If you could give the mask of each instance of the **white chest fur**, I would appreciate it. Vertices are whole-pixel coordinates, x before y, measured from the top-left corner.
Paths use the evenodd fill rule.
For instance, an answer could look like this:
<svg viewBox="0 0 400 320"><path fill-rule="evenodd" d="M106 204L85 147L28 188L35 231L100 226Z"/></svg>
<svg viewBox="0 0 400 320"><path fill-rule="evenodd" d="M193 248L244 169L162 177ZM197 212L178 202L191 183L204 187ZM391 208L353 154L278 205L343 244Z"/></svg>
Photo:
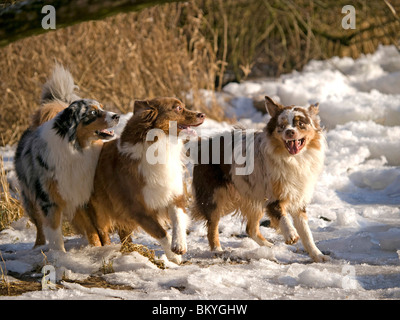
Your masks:
<svg viewBox="0 0 400 320"><path fill-rule="evenodd" d="M277 157L273 154L269 154L269 161L273 170L268 170L269 181L274 182L280 182L281 188L281 194L282 198L289 199L291 203L296 205L298 207L302 207L308 204L311 200L317 180L323 168L324 154L324 145L319 149L311 149L305 150L299 155L288 157Z"/></svg>
<svg viewBox="0 0 400 320"><path fill-rule="evenodd" d="M144 142L133 145L127 142L119 144L119 151L125 155L129 155L131 159L139 161L138 170L145 182L142 188L142 192L145 203L149 208L154 210L158 209L165 208L170 204L173 198L183 194L183 176L184 170L182 162L182 151L183 145L182 141L163 135L155 143Z"/></svg>
<svg viewBox="0 0 400 320"><path fill-rule="evenodd" d="M165 137L150 145L147 144L144 149L146 156L142 158L139 167L139 171L143 176L145 181L145 185L143 189L143 193L144 199L149 208L155 209L167 207L173 198L174 197L183 194L183 178L182 151L183 144L180 140L173 141Z"/></svg>
<svg viewBox="0 0 400 320"><path fill-rule="evenodd" d="M40 137L46 141L48 146L46 154L44 156L51 167L55 168L54 174L54 178L57 182L59 192L61 196L65 201L67 206L64 212L70 219L75 212L76 208L83 205L88 202L93 189L93 182L98 159L101 149L101 145L92 145L79 151L75 149L68 143L67 138L63 138L54 133L51 122L48 125L44 126Z"/></svg>

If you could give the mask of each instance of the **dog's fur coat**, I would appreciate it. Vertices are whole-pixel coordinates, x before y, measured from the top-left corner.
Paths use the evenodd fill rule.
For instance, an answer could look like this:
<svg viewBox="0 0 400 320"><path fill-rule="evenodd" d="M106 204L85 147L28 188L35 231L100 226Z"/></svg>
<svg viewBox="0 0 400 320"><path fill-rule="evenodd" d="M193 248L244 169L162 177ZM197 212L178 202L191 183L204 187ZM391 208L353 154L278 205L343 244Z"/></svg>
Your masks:
<svg viewBox="0 0 400 320"><path fill-rule="evenodd" d="M235 169L239 167L233 160L233 164L198 164L194 166L192 190L194 194L194 201L192 212L194 217L207 222L209 244L212 250L222 251L218 236L218 225L220 217L233 211L240 212L247 222L246 232L260 245L269 246L273 245L260 234L259 225L265 205L273 226L281 231L287 244L292 244L298 241L299 235L305 248L314 261L323 261L329 259L316 247L307 221L306 206L311 200L314 187L323 166L325 142L319 122L318 111L318 105L311 105L308 109L294 106L285 107L276 103L266 96L266 106L271 118L262 132L256 132L254 138L254 171L248 175L235 175ZM289 218L287 212L292 215L295 228Z"/></svg>
<svg viewBox="0 0 400 320"><path fill-rule="evenodd" d="M183 179L184 170L182 160L182 154L183 142L170 132L170 121L177 121L177 133L184 130L191 131L190 126L198 126L204 121L204 114L187 110L181 101L174 98L159 98L154 100L136 101L134 107L134 114L125 127L119 139L105 143L99 159L94 182L94 191L89 203L89 211L101 236L97 244L109 244L108 234L112 227L117 227L127 237L136 227L140 227L159 241L169 260L180 264L181 259L180 255L186 252L186 224L185 199ZM162 226L165 219L172 221L172 239ZM164 156L163 161L153 161L151 155ZM156 133L156 137L148 142L150 133Z"/></svg>
<svg viewBox="0 0 400 320"><path fill-rule="evenodd" d="M33 122L32 126L24 132L19 142L15 157L15 167L21 191L24 209L37 227L37 235L35 246L44 245L46 238L49 242L49 248L65 251L61 229L62 218L72 219L77 209L85 205L89 200L93 187L93 179L98 158L103 144L95 142L113 136L107 129L117 124L119 119L118 115L103 110L101 105L95 100L84 99L72 102L67 100L78 98L73 91L75 87L71 75L65 70L60 68L55 70L52 78L44 87L42 98L45 105L51 113L59 108L60 112L52 119L38 126L43 119L38 118L38 123ZM53 108L50 104L57 104Z"/></svg>

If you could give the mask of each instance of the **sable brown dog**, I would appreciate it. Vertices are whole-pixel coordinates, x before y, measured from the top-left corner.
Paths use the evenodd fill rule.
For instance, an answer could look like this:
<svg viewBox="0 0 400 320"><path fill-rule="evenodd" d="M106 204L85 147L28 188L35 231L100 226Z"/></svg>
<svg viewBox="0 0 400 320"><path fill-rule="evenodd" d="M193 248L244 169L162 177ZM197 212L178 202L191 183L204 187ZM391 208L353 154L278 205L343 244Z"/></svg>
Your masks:
<svg viewBox="0 0 400 320"><path fill-rule="evenodd" d="M89 205L89 212L100 233L100 239L94 244L103 245L110 242L108 234L113 227L117 227L121 231L125 231L125 237L135 228L140 227L159 241L169 260L177 263L181 262L181 255L187 251L186 238L186 223L185 200L183 179L184 169L182 161L183 141L176 136L181 132L189 134L193 131L190 127L201 125L205 119L205 114L187 110L182 102L174 98L159 98L154 100L136 101L134 105L134 114L125 127L120 138L105 144L100 155L94 182L94 190ZM172 239L163 227L163 222L170 219L172 223Z"/></svg>

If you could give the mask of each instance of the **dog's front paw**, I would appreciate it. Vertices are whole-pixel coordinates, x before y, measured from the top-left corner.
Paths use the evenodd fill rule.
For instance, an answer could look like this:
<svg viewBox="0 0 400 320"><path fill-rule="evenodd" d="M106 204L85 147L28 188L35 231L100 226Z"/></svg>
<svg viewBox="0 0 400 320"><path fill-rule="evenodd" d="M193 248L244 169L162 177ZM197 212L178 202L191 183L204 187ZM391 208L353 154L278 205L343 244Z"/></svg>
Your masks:
<svg viewBox="0 0 400 320"><path fill-rule="evenodd" d="M331 260L330 256L324 254L320 252L312 254L310 254L310 256L314 262L319 263L326 262Z"/></svg>
<svg viewBox="0 0 400 320"><path fill-rule="evenodd" d="M178 265L180 265L182 263L182 259L181 255L178 255L176 254L171 253L167 255L168 260Z"/></svg>
<svg viewBox="0 0 400 320"><path fill-rule="evenodd" d="M289 219L285 216L283 218L282 216L280 223L279 228L285 240L285 243L289 245L295 244L298 240L299 236L296 230L291 223Z"/></svg>
<svg viewBox="0 0 400 320"><path fill-rule="evenodd" d="M267 240L263 240L261 246L265 246L270 248L274 246L275 245Z"/></svg>
<svg viewBox="0 0 400 320"><path fill-rule="evenodd" d="M178 255L182 255L186 253L187 251L187 247L186 242L182 241L173 241L171 247L171 251L174 253Z"/></svg>
<svg viewBox="0 0 400 320"><path fill-rule="evenodd" d="M297 232L293 231L289 233L290 234L285 235L285 243L289 245L296 244L299 239L299 234L298 236Z"/></svg>

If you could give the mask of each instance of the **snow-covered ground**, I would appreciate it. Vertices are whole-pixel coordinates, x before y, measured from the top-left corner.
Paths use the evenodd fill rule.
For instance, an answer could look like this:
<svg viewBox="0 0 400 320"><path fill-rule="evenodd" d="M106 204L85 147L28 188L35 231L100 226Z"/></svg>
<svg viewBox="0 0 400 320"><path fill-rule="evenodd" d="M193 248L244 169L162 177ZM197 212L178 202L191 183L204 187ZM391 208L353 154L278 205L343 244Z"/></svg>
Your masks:
<svg viewBox="0 0 400 320"><path fill-rule="evenodd" d="M25 293L15 299L317 299L400 299L400 54L393 46L381 47L374 53L355 60L348 58L335 58L325 61L312 61L300 72L294 72L275 79L247 81L240 84L230 83L217 98L246 127L259 128L268 120L268 116L255 111L252 101L268 95L284 104L306 105L319 102L322 121L326 128L326 135L329 147L326 154L325 168L314 193L313 200L308 209L309 223L318 247L332 258L330 262L313 264L300 243L292 246L283 244L283 238L272 229L261 227L263 235L275 243L273 248L260 247L247 237L241 219L235 216L227 216L220 222L220 241L226 252L220 257L209 252L204 225L192 222L188 239L188 253L184 255L185 264L178 266L166 261L166 270L159 269L139 253L122 254L116 237L113 245L99 248L89 247L84 239L75 236L66 238L66 253L44 251L48 264L55 266L57 279L83 280L92 275L101 275L108 283L128 285L133 290L114 290L107 288L87 288L79 284L62 281L63 289ZM13 274L27 274L40 280L40 267L44 265L45 258L40 249L31 250L35 237L35 228L22 219L0 233L0 250L8 271ZM134 242L156 249L156 255L165 260L159 245L147 234L141 232L134 235ZM205 134L228 129L229 125L207 120L198 133ZM3 148L2 155L11 167L13 148ZM112 264L113 272L103 275L100 270L104 264Z"/></svg>

